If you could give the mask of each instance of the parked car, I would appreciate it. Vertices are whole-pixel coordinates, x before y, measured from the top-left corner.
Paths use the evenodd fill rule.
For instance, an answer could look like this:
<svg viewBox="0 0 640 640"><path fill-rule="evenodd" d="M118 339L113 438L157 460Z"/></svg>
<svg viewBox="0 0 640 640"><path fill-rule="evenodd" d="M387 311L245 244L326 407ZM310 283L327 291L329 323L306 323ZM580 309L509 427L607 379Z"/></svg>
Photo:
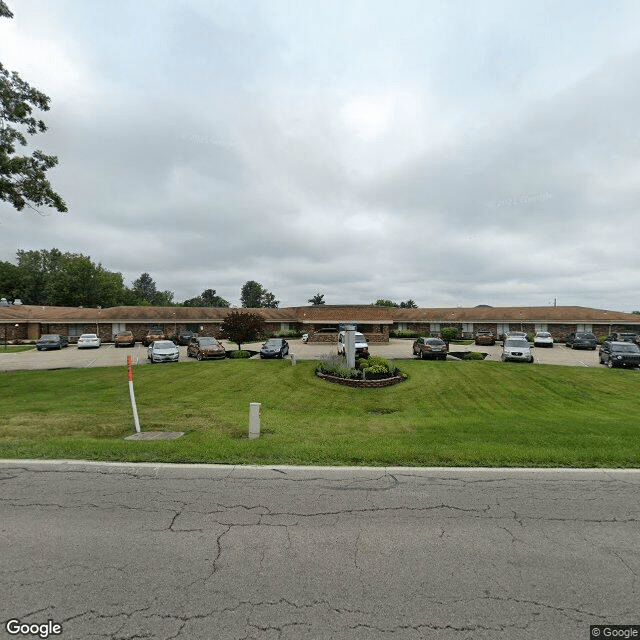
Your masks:
<svg viewBox="0 0 640 640"><path fill-rule="evenodd" d="M189 345L193 337L197 337L197 334L191 331L182 331L176 336L176 340L178 345Z"/></svg>
<svg viewBox="0 0 640 640"><path fill-rule="evenodd" d="M496 341L495 335L490 331L477 331L474 337L474 341L476 345L494 345Z"/></svg>
<svg viewBox="0 0 640 640"><path fill-rule="evenodd" d="M553 348L554 345L553 338L549 332L543 331L539 331L535 334L533 343L535 347L546 347Z"/></svg>
<svg viewBox="0 0 640 640"><path fill-rule="evenodd" d="M301 339L303 343L307 343L308 341L308 333L304 333L301 338Z"/></svg>
<svg viewBox="0 0 640 640"><path fill-rule="evenodd" d="M38 351L43 350L61 349L68 346L68 337L58 334L47 334L41 336L36 342L36 348Z"/></svg>
<svg viewBox="0 0 640 640"><path fill-rule="evenodd" d="M135 339L131 331L122 331L115 334L114 339L114 344L115 348L124 347L135 347Z"/></svg>
<svg viewBox="0 0 640 640"><path fill-rule="evenodd" d="M640 347L634 343L619 341L604 341L599 350L599 358L600 364L606 364L609 368L618 367L626 367L635 368L640 366Z"/></svg>
<svg viewBox="0 0 640 640"><path fill-rule="evenodd" d="M584 332L573 332L565 337L565 346L574 349L585 349L596 350L598 343L594 333Z"/></svg>
<svg viewBox="0 0 640 640"><path fill-rule="evenodd" d="M640 334L635 333L631 332L623 332L615 333L615 332L605 338L606 341L629 342L640 344Z"/></svg>
<svg viewBox="0 0 640 640"><path fill-rule="evenodd" d="M446 360L448 349L448 347L445 341L436 337L419 337L413 344L413 354L423 359L433 359Z"/></svg>
<svg viewBox="0 0 640 640"><path fill-rule="evenodd" d="M265 343L260 350L260 358L282 358L289 353L289 346L286 340L282 338L270 338Z"/></svg>
<svg viewBox="0 0 640 640"><path fill-rule="evenodd" d="M200 361L206 359L224 359L226 355L224 346L219 341L212 337L202 337L194 336L191 339L187 347L187 357L194 357Z"/></svg>
<svg viewBox="0 0 640 640"><path fill-rule="evenodd" d="M101 344L101 341L97 334L83 334L78 338L77 345L77 349L86 348L99 348Z"/></svg>
<svg viewBox="0 0 640 640"><path fill-rule="evenodd" d="M510 337L505 340L503 345L503 349L501 357L502 361L522 361L532 363L534 359L531 349L531 345L526 339L521 337L515 338Z"/></svg>
<svg viewBox="0 0 640 640"><path fill-rule="evenodd" d="M356 357L361 357L368 358L369 352L368 344L364 335L359 332L355 332L355 353ZM340 331L338 335L338 345L337 350L339 355L346 355L345 346L345 339L346 331Z"/></svg>
<svg viewBox="0 0 640 640"><path fill-rule="evenodd" d="M503 336L503 341L510 339L517 339L521 338L526 340L527 335L526 332L520 331L507 331Z"/></svg>
<svg viewBox="0 0 640 640"><path fill-rule="evenodd" d="M167 339L167 336L163 333L157 330L149 330L146 336L142 340L143 345L146 346L152 345L151 344L156 341L163 341Z"/></svg>
<svg viewBox="0 0 640 640"><path fill-rule="evenodd" d="M178 362L179 358L179 349L171 340L158 340L151 343L148 347L148 356L147 356L151 363L164 362Z"/></svg>

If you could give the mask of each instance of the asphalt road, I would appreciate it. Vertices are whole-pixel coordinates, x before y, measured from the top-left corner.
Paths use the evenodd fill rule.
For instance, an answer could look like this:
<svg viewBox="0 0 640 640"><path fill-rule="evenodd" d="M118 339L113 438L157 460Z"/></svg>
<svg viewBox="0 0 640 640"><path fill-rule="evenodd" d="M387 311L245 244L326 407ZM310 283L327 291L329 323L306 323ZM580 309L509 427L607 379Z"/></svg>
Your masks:
<svg viewBox="0 0 640 640"><path fill-rule="evenodd" d="M127 356L131 356L134 365L147 364L147 349L138 342L134 348L114 348L113 344L104 344L98 349L79 349L74 345L59 351L40 351L33 350L15 353L4 353L0 345L0 371L39 369L75 368L110 366L126 366ZM585 367L599 367L598 352L585 350L576 351L557 344L554 348L537 348L533 350L536 363L551 364ZM299 340L289 340L290 351L297 359L317 359L338 353L335 344L306 344ZM412 359L412 340L393 339L387 344L370 344L370 353L393 359ZM493 346L458 345L452 344L449 351L480 351L488 354L486 359L499 361L502 350L501 343ZM242 347L256 351L260 349L263 343L249 343ZM180 361L188 360L185 346L180 346ZM226 349L236 349L236 345L223 341ZM510 363L506 366L531 366L525 363ZM215 366L215 362L204 362L202 366ZM456 358L449 356L448 362L458 362Z"/></svg>
<svg viewBox="0 0 640 640"><path fill-rule="evenodd" d="M588 640L590 624L639 624L640 528L640 472L588 470L320 469L9 462L0 463L2 552L0 556L0 637L12 637L4 629L5 620L61 624L63 640L204 639L289 639Z"/></svg>

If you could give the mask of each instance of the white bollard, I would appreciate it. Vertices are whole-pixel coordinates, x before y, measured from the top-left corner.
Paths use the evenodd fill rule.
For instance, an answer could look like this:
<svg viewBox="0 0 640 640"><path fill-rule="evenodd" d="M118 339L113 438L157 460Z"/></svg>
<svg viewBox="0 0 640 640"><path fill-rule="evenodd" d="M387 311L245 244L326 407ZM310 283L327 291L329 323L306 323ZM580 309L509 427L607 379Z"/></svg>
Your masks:
<svg viewBox="0 0 640 640"><path fill-rule="evenodd" d="M254 439L259 437L260 433L260 411L261 403L250 403L249 410L249 439Z"/></svg>

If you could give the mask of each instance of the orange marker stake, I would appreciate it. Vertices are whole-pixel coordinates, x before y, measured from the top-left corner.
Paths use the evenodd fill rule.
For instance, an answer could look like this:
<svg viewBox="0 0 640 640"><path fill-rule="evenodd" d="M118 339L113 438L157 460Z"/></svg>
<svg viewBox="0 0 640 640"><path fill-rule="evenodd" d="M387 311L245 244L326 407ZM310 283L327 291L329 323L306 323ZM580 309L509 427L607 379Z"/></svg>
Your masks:
<svg viewBox="0 0 640 640"><path fill-rule="evenodd" d="M140 426L137 408L135 398L133 386L133 378L132 361L131 356L127 356L128 371L129 387L129 392L130 396L135 427L137 433L141 432Z"/></svg>

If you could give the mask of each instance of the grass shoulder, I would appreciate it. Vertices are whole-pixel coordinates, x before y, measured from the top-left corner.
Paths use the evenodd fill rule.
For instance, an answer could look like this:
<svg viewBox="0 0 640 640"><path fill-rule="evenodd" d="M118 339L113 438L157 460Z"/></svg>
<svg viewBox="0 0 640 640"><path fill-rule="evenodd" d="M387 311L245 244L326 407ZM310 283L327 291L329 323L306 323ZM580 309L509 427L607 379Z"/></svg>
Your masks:
<svg viewBox="0 0 640 640"><path fill-rule="evenodd" d="M135 367L134 382L142 430L184 430L186 435L175 441L124 441L124 436L134 433L125 371L114 367L70 370L8 372L0 375L0 458L55 458L132 461L394 466L495 466L640 467L640 442L636 403L637 372L541 365L506 367L496 362L456 362L403 361L401 370L409 376L401 385L379 389L360 389L328 384L314 375L317 362L300 361L294 366L287 360L226 360ZM261 402L262 437L248 441L248 407L250 402Z"/></svg>

